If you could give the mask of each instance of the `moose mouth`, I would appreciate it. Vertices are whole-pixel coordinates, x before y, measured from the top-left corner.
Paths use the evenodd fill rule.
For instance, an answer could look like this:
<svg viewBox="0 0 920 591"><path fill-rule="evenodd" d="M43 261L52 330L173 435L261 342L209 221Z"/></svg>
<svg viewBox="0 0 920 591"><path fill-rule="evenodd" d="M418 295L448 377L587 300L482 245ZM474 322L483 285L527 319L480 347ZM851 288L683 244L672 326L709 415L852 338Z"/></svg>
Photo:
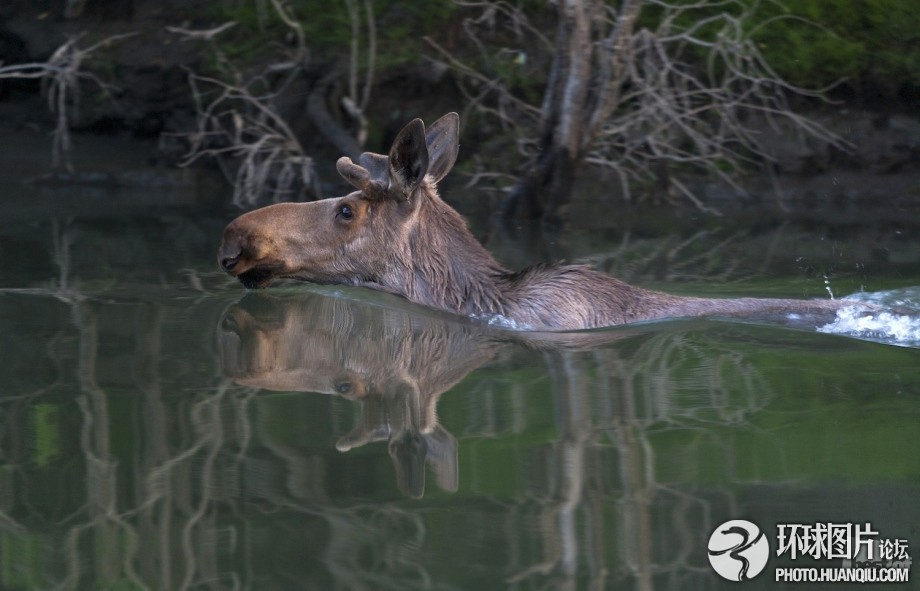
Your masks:
<svg viewBox="0 0 920 591"><path fill-rule="evenodd" d="M255 267L237 275L237 277L241 284L248 289L262 289L268 287L274 281L275 275L270 269Z"/></svg>

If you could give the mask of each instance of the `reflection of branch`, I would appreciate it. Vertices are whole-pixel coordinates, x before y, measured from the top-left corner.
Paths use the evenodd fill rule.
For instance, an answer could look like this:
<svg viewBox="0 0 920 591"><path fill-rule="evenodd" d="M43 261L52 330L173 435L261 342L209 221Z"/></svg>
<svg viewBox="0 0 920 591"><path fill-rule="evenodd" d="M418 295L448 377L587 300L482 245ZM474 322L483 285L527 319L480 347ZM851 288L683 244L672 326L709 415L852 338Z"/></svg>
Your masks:
<svg viewBox="0 0 920 591"><path fill-rule="evenodd" d="M695 556L699 523L687 524L690 505L707 510L706 501L657 481L654 448L649 438L651 430L699 428L708 433L708 424L736 424L745 422L750 414L761 409L772 393L759 372L730 346L722 350L674 331L649 337L636 348L604 347L588 351L552 351L545 356L553 385L555 417L559 436L547 452L547 482L538 515L526 522L535 524L541 543L536 560L522 566L516 554L509 582L518 583L526 579L536 588L541 583L563 589L575 588L578 565L588 565L591 588L602 588L608 575L604 542L614 538L624 574L636 580L636 589L651 590L654 576L668 573L676 579L689 573L700 573ZM591 476L611 474L610 455L602 453L601 432L614 447L619 489L614 532L604 532L606 505L596 501L611 494L602 488L608 479ZM657 539L652 520L674 498L679 504L671 514L672 528L678 535L668 540L677 546L677 553L670 547L665 560L655 546ZM520 532L511 527L509 547L515 549ZM508 518L521 520L514 511ZM582 523L588 532L578 530ZM529 491L532 498L540 492Z"/></svg>
<svg viewBox="0 0 920 591"><path fill-rule="evenodd" d="M113 555L104 557L99 563L117 565L116 556L120 556L124 572L130 581L141 588L145 587L135 571L133 564L134 553L137 548L137 535L132 526L123 519L118 510L117 479L117 462L111 457L109 441L111 422L108 411L108 396L98 383L96 375L96 363L98 355L98 330L95 315L86 302L78 302L73 305L74 323L80 335L78 378L83 395L76 399L84 419L80 440L86 463L87 510L94 516L89 522L75 528L72 533L75 537L83 529L96 529L102 537L114 539L120 535L126 539L126 547L112 546L108 548ZM72 561L70 577L74 582L79 580L79 561Z"/></svg>
<svg viewBox="0 0 920 591"><path fill-rule="evenodd" d="M589 264L616 276L634 280L640 278L672 282L683 281L708 281L717 280L724 283L741 281L749 277L738 270L742 265L742 253L731 246L745 236L745 231L740 231L722 238L707 230L700 230L688 238L678 242L675 237L654 241L634 241L628 233L624 235L623 242L615 249L578 258L576 262Z"/></svg>
<svg viewBox="0 0 920 591"><path fill-rule="evenodd" d="M508 579L512 584L537 575L556 575L555 589L575 589L580 552L589 552L593 549L580 547L576 516L582 504L589 472L586 468L587 450L594 441L595 426L591 417L591 398L585 354L568 351L553 351L544 355L552 378L557 427L560 437L553 447L553 499L542 509L540 519L544 546L542 560L519 571ZM593 581L602 581L604 568L597 563L591 575Z"/></svg>
<svg viewBox="0 0 920 591"><path fill-rule="evenodd" d="M424 546L426 531L425 524L419 512L401 509L395 506L383 505L360 506L344 509L334 506L313 509L302 505L291 505L286 508L320 517L329 525L330 537L324 548L324 561L337 584L337 588L360 590L396 590L433 589L431 576L419 561L418 549Z"/></svg>
<svg viewBox="0 0 920 591"><path fill-rule="evenodd" d="M202 463L197 470L200 475L202 493L198 506L187 519L181 534L182 544L187 558L185 575L180 588L187 589L193 585L198 571L196 548L193 544L196 527L210 511L214 499L210 493L215 487L215 463L224 441L223 427L221 419L220 406L227 392L228 382L224 381L218 388L217 392L193 407L191 415L196 428L199 446L207 441L208 448Z"/></svg>

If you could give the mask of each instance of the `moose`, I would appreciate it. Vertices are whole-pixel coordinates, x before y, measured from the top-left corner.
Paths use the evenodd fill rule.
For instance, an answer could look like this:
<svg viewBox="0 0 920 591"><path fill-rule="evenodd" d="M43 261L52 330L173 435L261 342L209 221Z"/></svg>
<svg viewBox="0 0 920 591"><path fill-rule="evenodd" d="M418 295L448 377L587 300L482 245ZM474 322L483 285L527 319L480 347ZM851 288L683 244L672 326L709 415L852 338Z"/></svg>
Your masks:
<svg viewBox="0 0 920 591"><path fill-rule="evenodd" d="M347 156L336 162L338 173L357 190L344 196L305 203L278 203L240 215L226 227L218 254L219 266L249 289L267 287L280 277L317 283L361 286L394 294L420 305L469 317L507 320L510 326L531 331L568 331L671 318L704 316L784 318L789 315L831 319L841 306L866 305L848 301L744 298L718 299L677 296L636 287L585 266L572 264L538 265L515 272L504 268L470 232L462 216L439 197L437 185L454 166L459 151L459 115L450 112L426 128L421 119L412 120L397 135L387 155L364 152L355 163Z"/></svg>

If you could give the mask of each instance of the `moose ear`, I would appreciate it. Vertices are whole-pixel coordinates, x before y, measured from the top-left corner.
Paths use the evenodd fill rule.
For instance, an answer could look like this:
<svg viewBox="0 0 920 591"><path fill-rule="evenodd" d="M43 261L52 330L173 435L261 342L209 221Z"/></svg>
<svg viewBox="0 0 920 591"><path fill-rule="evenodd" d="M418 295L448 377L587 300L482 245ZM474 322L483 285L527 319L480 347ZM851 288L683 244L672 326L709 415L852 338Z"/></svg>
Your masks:
<svg viewBox="0 0 920 591"><path fill-rule="evenodd" d="M394 141L389 153L389 162L390 184L405 195L407 200L419 185L428 171L429 163L429 154L427 150L424 123L419 119L415 119L404 127L399 133Z"/></svg>
<svg viewBox="0 0 920 591"><path fill-rule="evenodd" d="M456 438L438 423L430 432L423 435L428 447L427 461L434 469L437 484L443 490L449 492L457 492L459 484L458 453L458 444Z"/></svg>
<svg viewBox="0 0 920 591"><path fill-rule="evenodd" d="M443 116L428 127L426 134L426 142L430 163L428 172L436 182L444 178L456 163L459 147L459 117L457 113L451 112Z"/></svg>
<svg viewBox="0 0 920 591"><path fill-rule="evenodd" d="M396 473L397 485L402 492L413 498L419 499L424 495L425 483L425 461L427 454L427 442L420 433L404 430L389 439L388 451L393 462Z"/></svg>

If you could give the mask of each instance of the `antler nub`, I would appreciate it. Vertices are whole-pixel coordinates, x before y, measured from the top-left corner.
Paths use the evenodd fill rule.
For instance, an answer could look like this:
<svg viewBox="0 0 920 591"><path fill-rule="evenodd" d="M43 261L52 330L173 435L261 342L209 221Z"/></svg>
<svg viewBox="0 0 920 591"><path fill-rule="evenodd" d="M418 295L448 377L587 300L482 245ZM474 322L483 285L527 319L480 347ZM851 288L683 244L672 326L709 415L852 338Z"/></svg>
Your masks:
<svg viewBox="0 0 920 591"><path fill-rule="evenodd" d="M368 186L370 182L370 175L368 170L356 164L347 156L340 157L336 164L336 169L343 178L356 188L360 190L365 190Z"/></svg>

